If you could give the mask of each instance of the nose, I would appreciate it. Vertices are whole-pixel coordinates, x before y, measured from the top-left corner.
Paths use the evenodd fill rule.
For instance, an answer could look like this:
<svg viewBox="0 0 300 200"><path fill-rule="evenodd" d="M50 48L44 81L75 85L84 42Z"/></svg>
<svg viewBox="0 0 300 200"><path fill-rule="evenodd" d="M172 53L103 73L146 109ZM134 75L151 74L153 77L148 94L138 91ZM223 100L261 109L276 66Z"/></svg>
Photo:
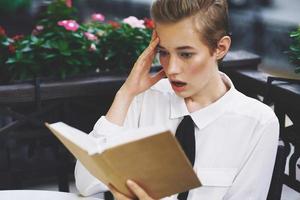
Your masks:
<svg viewBox="0 0 300 200"><path fill-rule="evenodd" d="M167 64L165 71L168 75L170 75L179 74L181 71L180 67L180 63L176 57L174 56L170 56L169 61Z"/></svg>

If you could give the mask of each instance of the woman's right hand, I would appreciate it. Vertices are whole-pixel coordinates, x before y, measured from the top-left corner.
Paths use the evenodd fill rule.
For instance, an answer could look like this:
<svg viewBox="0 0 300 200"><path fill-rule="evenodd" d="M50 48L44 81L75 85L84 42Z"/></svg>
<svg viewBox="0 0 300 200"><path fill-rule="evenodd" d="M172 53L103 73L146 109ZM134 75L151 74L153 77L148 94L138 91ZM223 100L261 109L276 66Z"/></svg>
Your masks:
<svg viewBox="0 0 300 200"><path fill-rule="evenodd" d="M152 65L152 63L156 53L156 48L159 43L159 39L155 31L154 30L151 41L149 45L139 57L135 64L134 65L127 79L123 85L120 90L121 90L128 95L132 96L133 97L137 95L142 92L146 91L148 89L164 77L165 75L164 71L162 70L153 75L150 74L150 69Z"/></svg>
<svg viewBox="0 0 300 200"><path fill-rule="evenodd" d="M150 69L154 58L156 53L156 47L159 43L159 39L154 31L152 39L149 45L140 56L134 65L132 70L127 79L123 85L118 91L110 108L106 115L106 119L113 123L114 123L120 126L123 126L129 107L134 97L148 89L153 85L163 78L165 74L163 70L160 71L154 75L150 75Z"/></svg>

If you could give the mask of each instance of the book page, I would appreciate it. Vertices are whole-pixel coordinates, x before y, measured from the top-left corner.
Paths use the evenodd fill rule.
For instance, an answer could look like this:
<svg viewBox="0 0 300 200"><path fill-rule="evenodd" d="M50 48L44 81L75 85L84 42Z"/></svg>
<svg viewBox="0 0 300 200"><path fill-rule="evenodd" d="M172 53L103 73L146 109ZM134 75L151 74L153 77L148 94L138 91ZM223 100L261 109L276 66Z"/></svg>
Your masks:
<svg viewBox="0 0 300 200"><path fill-rule="evenodd" d="M99 150L98 151L98 146L96 140L93 138L88 136L88 134L66 124L62 122L55 122L57 123L49 124L48 125L59 133L64 137L69 140L73 143L80 147L82 149L88 152L89 156L90 155L97 153Z"/></svg>

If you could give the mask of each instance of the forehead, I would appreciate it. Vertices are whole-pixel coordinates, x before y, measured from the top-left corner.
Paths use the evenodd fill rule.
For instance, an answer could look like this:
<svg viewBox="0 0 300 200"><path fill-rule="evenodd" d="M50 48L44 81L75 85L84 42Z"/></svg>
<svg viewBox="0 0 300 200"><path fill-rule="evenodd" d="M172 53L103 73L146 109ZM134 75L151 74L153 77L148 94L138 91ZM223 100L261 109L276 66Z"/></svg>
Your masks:
<svg viewBox="0 0 300 200"><path fill-rule="evenodd" d="M180 22L170 23L165 24L156 23L155 29L157 32L158 36L160 39L160 46L165 47L163 48L171 49L176 48L182 46L190 46L196 49L206 47L206 46L201 40L201 34L196 28L194 20L192 17L190 17L179 21Z"/></svg>

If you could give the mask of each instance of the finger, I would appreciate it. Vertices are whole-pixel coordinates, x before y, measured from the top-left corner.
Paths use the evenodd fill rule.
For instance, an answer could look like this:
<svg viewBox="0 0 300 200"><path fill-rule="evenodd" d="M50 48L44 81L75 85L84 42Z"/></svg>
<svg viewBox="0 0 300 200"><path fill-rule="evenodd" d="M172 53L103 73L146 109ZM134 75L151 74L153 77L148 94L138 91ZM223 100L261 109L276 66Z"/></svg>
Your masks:
<svg viewBox="0 0 300 200"><path fill-rule="evenodd" d="M155 30L153 30L151 40L152 42L157 36L157 34Z"/></svg>
<svg viewBox="0 0 300 200"><path fill-rule="evenodd" d="M113 185L109 184L108 187L116 200L131 200L131 199L119 192Z"/></svg>
<svg viewBox="0 0 300 200"><path fill-rule="evenodd" d="M141 58L146 57L152 52L155 52L157 46L159 42L159 38L156 38L154 41L149 44L149 45L144 51L141 55Z"/></svg>
<svg viewBox="0 0 300 200"><path fill-rule="evenodd" d="M156 38L154 41L149 44L149 45L139 57L135 63L133 68L135 69L138 68L142 68L140 70L144 69L145 66L148 66L149 70L150 69L152 62L156 53L156 47L159 42L159 38ZM151 63L147 65L146 63L150 63L149 62L150 59Z"/></svg>
<svg viewBox="0 0 300 200"><path fill-rule="evenodd" d="M136 64L140 67L135 67L138 68L142 71L146 73L149 73L149 71L151 67L156 54L156 53L157 52L153 51L151 52L147 55L144 55Z"/></svg>
<svg viewBox="0 0 300 200"><path fill-rule="evenodd" d="M139 198L137 199L150 200L153 199L138 185L134 182L130 180L126 180L128 181L126 182L128 186L134 194L137 194L135 195Z"/></svg>
<svg viewBox="0 0 300 200"><path fill-rule="evenodd" d="M165 72L162 68L160 71L155 74L151 77L151 81L152 85L153 85L166 76L165 73Z"/></svg>
<svg viewBox="0 0 300 200"><path fill-rule="evenodd" d="M152 52L156 52L153 50L156 50L156 48L159 42L159 38L156 38L154 41L149 44L149 45L144 51L141 55L140 57L142 58L147 56L148 55Z"/></svg>

